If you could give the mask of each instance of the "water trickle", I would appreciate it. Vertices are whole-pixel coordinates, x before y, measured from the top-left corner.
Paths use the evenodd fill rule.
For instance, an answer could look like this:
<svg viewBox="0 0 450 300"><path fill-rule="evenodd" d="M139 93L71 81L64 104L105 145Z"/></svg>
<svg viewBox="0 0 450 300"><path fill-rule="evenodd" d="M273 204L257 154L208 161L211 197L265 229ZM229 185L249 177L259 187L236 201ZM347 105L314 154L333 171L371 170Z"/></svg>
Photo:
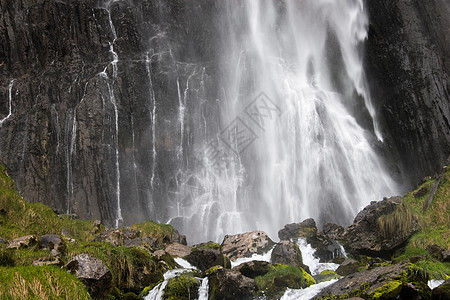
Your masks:
<svg viewBox="0 0 450 300"><path fill-rule="evenodd" d="M152 166L150 184L153 190L154 187L155 173L157 160L156 141L156 102L155 93L153 87L151 72L151 57L147 54L145 58L146 64L146 71L148 76L149 82L150 105L152 108L151 112L152 136Z"/></svg>
<svg viewBox="0 0 450 300"><path fill-rule="evenodd" d="M107 2L105 9L107 12L109 22L110 30L113 36L113 40L109 42L110 49L109 51L113 59L105 68L99 75L104 78L106 83L109 95L109 99L114 109L114 126L115 134L114 139L115 155L116 183L115 187L116 201L116 208L115 225L116 229L123 221L121 206L120 172L119 153L119 120L118 103L117 105L114 89L115 80L117 79L117 74L118 64L119 58L117 53L114 49L114 44L117 38L116 31L111 17L110 6L115 0ZM112 75L110 79L108 75L107 70L110 64L112 67Z"/></svg>
<svg viewBox="0 0 450 300"><path fill-rule="evenodd" d="M10 118L12 114L12 90L14 83L15 79L11 80L8 86L8 112L7 116L0 120L0 127L2 126L3 122Z"/></svg>
<svg viewBox="0 0 450 300"><path fill-rule="evenodd" d="M333 280L332 280L313 285L310 286L304 289L291 289L287 288L286 292L284 294L280 299L281 300L307 300L311 299L318 294L321 290L330 285L331 285L337 281L339 279L335 279Z"/></svg>
<svg viewBox="0 0 450 300"><path fill-rule="evenodd" d="M336 271L339 266L338 264L332 263L320 263L320 260L314 256L316 249L315 249L303 239L299 239L297 242L302 254L303 263L309 267L312 275L317 275L321 273L321 272L325 270L329 270Z"/></svg>
<svg viewBox="0 0 450 300"><path fill-rule="evenodd" d="M201 284L199 288L198 300L208 300L209 298L209 282L208 277L206 277L201 280Z"/></svg>

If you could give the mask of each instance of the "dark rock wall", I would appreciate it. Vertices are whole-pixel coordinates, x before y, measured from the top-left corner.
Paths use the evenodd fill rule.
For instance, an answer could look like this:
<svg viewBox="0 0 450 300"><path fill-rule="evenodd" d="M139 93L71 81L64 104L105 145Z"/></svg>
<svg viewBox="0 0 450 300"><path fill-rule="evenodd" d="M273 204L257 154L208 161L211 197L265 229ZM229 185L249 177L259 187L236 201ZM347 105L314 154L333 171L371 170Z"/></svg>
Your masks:
<svg viewBox="0 0 450 300"><path fill-rule="evenodd" d="M176 205L170 195L175 190L183 169L196 163L189 145L195 144L195 139L206 139L217 131L220 123L218 82L220 78L218 67L221 47L226 47L219 39L220 19L215 17L223 2L207 0L128 0L112 1L90 0L0 0L0 120L8 117L10 99L13 114L0 125L0 158L7 166L22 196L31 202L44 202L60 212L76 213L84 218L99 218L111 226L118 217L117 206L119 199L125 223L141 221L145 219L166 220L168 207ZM444 0L421 1L417 0L369 0L371 24L367 53L372 86L384 122L388 145L401 156L402 166L413 180L437 169L449 154L449 12ZM112 47L118 58L116 75ZM180 102L186 107L180 118ZM208 124L199 121L206 115Z"/></svg>
<svg viewBox="0 0 450 300"><path fill-rule="evenodd" d="M367 61L370 81L372 85L372 94L379 106L379 115L383 118L387 144L398 152L399 161L406 176L414 184L425 175L432 175L444 165L450 154L450 2L446 0L431 0L427 1L415 0L367 0L370 17L369 39L367 45Z"/></svg>
<svg viewBox="0 0 450 300"><path fill-rule="evenodd" d="M12 114L0 127L0 158L7 166L22 196L29 201L46 203L58 211L75 213L84 218L98 218L111 225L117 217L117 181L120 174L120 203L124 219L135 222L148 218L157 220L165 218L166 197L169 184L174 179L179 164L188 161L189 152L179 150L196 131L208 131L200 125L194 123L200 113L212 116L217 112L215 96L206 93L214 90L210 74L214 72L210 61L214 60L212 47L215 36L210 33L215 29L209 17L214 15L215 5L213 1L84 1L0 0L0 79L0 120L8 115L9 94L11 94ZM186 105L184 122L185 136L180 137L179 112L180 93ZM114 57L109 43L118 56L116 77L112 62ZM210 106L208 99L214 100Z"/></svg>

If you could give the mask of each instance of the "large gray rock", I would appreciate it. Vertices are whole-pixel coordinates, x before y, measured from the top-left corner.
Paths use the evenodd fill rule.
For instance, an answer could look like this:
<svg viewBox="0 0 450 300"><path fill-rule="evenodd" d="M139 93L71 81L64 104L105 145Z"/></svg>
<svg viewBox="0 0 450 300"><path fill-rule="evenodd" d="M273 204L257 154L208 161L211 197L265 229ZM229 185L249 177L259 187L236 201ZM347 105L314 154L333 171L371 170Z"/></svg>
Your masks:
<svg viewBox="0 0 450 300"><path fill-rule="evenodd" d="M102 260L96 258L91 255L86 253L81 254L77 255L70 260L66 266L67 269L84 283L88 288L89 292L91 296L100 298L106 295L111 287L112 281L112 275L108 267L104 264Z"/></svg>
<svg viewBox="0 0 450 300"><path fill-rule="evenodd" d="M307 238L313 236L317 234L317 231L316 222L311 218L305 220L300 223L293 223L285 225L283 229L281 229L278 233L278 237L282 240L287 240L299 238Z"/></svg>
<svg viewBox="0 0 450 300"><path fill-rule="evenodd" d="M411 236L420 229L417 219L413 216L409 215L403 219L402 217L398 218L401 222L405 221L405 224L392 225L396 228L402 226L403 230L392 230L387 232L383 232L380 227L380 217L385 217L395 212L397 208L401 209L401 197L393 197L379 202L373 203L367 206L357 215L353 224L347 227L343 233L339 237L340 241L344 243L345 248L348 252L356 254L365 254L371 256L375 255L382 256L388 255L394 250L404 246Z"/></svg>
<svg viewBox="0 0 450 300"><path fill-rule="evenodd" d="M238 258L245 257L249 257L255 254L261 254L266 252L270 250L275 244L269 237L265 232L259 231L255 231L246 233L234 235L226 235L220 247L220 251L231 260L234 261Z"/></svg>
<svg viewBox="0 0 450 300"><path fill-rule="evenodd" d="M401 299L430 299L431 291L427 284L428 277L423 276L424 272L419 272L410 268L406 263L393 265L375 268L370 270L355 273L347 276L339 280L335 283L323 289L314 299L320 299L332 296L337 298L344 295L348 296L356 294L365 299L371 299L377 292L379 299Z"/></svg>
<svg viewBox="0 0 450 300"><path fill-rule="evenodd" d="M191 253L184 257L187 261L198 268L202 271L205 271L210 268L214 266L221 266L225 268L231 268L231 263L229 258L223 255L220 251L212 249L203 249L193 248Z"/></svg>
<svg viewBox="0 0 450 300"><path fill-rule="evenodd" d="M237 270L219 269L209 276L209 295L210 299L236 300L239 299L252 299L255 291L256 291L256 285L254 280L243 275Z"/></svg>
<svg viewBox="0 0 450 300"><path fill-rule="evenodd" d="M177 243L171 243L165 248L165 252L166 252L173 256L184 257L190 254L192 250L192 247L184 245Z"/></svg>
<svg viewBox="0 0 450 300"><path fill-rule="evenodd" d="M282 241L276 245L272 252L271 257L271 263L277 263L286 265L299 266L303 266L302 254L297 244L289 241Z"/></svg>

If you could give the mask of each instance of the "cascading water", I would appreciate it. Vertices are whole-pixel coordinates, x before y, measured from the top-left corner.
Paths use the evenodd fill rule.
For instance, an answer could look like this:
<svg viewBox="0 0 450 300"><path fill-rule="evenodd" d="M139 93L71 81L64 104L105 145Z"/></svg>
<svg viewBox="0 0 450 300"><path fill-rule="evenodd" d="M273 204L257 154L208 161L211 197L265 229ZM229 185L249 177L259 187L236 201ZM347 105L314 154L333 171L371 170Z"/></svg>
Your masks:
<svg viewBox="0 0 450 300"><path fill-rule="evenodd" d="M221 4L220 21L222 25L221 69L223 77L220 84L223 91L222 112L222 130L205 142L199 156L203 166L197 172L202 191L189 207L177 210L173 217L183 217L183 231L192 237L193 242L211 239L220 240L224 235L252 229L262 229L274 236L279 228L288 222L298 222L311 216L321 224L325 222L350 223L357 211L370 201L381 199L396 192L396 185L385 170L382 162L373 149L372 144L382 139L367 88L360 51L367 34L367 17L362 0L344 1L315 1L228 1ZM185 105L180 92L180 110ZM361 122L370 119L369 124Z"/></svg>
<svg viewBox="0 0 450 300"><path fill-rule="evenodd" d="M374 150L372 144L382 140L373 106L370 99L364 72L361 51L367 32L368 21L363 0L317 0L299 1L288 0L284 1L225 1L220 5L219 20L221 27L221 51L222 127L220 132L204 141L199 156L202 166L195 172L203 192L188 206L172 214L183 219L181 230L189 236L192 242L211 240L221 241L223 235L255 229L265 230L273 237L284 224L314 217L320 225L328 221L347 225L361 208L370 202L396 193L396 185L384 168L383 163Z"/></svg>
<svg viewBox="0 0 450 300"><path fill-rule="evenodd" d="M8 86L8 114L4 118L0 120L0 126L2 126L2 125L5 121L11 117L12 113L12 90L14 83L15 79L11 80Z"/></svg>

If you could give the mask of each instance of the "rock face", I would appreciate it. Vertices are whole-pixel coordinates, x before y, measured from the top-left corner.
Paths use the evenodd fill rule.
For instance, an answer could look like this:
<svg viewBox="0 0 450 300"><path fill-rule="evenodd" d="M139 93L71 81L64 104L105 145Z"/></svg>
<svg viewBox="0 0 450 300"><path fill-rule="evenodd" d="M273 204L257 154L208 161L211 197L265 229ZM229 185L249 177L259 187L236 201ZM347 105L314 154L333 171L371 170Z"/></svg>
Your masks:
<svg viewBox="0 0 450 300"><path fill-rule="evenodd" d="M243 275L235 270L219 269L209 277L209 291L210 299L222 299L226 300L247 299L251 299L253 294L256 289L256 285L254 280Z"/></svg>
<svg viewBox="0 0 450 300"><path fill-rule="evenodd" d="M238 271L243 275L250 278L254 278L258 276L262 276L268 273L272 265L268 262L264 261L251 261L242 264L232 269L234 269Z"/></svg>
<svg viewBox="0 0 450 300"><path fill-rule="evenodd" d="M184 257L190 254L192 250L192 247L191 247L177 243L171 243L165 248L165 252L166 252L173 256Z"/></svg>
<svg viewBox="0 0 450 300"><path fill-rule="evenodd" d="M21 195L28 201L45 203L60 213L75 213L83 219L101 219L104 224L110 226L141 222L147 219L158 220L167 216L168 195L176 189L177 176L174 171L179 169L179 94L190 88L185 94L185 101L190 104L183 124L192 131L205 132L217 126L216 121L209 122L207 130L196 121L200 112L217 120L218 105L214 91L214 81L210 79L213 70L215 35L210 34L216 26L213 22L205 26L205 18L209 19L216 9L214 1L161 1L106 1L90 0L70 1L0 0L2 20L0 27L0 121L8 116L11 102L11 114L0 126L0 156L14 179ZM193 154L186 152L184 155L192 161ZM181 140L188 138L188 131Z"/></svg>
<svg viewBox="0 0 450 300"><path fill-rule="evenodd" d="M371 270L359 272L346 276L330 286L323 289L314 299L318 299L325 298L332 295L336 297L346 294L347 297L352 296L359 296L366 299L377 296L377 299L395 299L399 296L402 299L429 299L431 295L431 291L427 284L427 278L420 272L415 272L411 267L406 264L398 264L389 266L375 268Z"/></svg>
<svg viewBox="0 0 450 300"><path fill-rule="evenodd" d="M246 233L234 235L226 235L220 247L220 251L231 260L234 261L238 258L245 257L249 257L255 254L261 254L266 252L270 250L275 244L268 236L265 232L259 231L255 231Z"/></svg>
<svg viewBox="0 0 450 300"><path fill-rule="evenodd" d="M404 245L411 235L418 231L419 227L416 219L402 210L401 197L394 197L378 202L374 202L367 206L356 216L355 221L352 225L348 226L339 238L344 244L346 250L351 253L371 255L375 254L381 256ZM392 230L385 229L392 228Z"/></svg>
<svg viewBox="0 0 450 300"><path fill-rule="evenodd" d="M414 184L424 176L438 171L450 154L450 36L447 31L450 26L450 6L447 0L432 0L428 1L414 0L378 0L367 2L370 20L368 41L366 45L367 53L367 69L374 99L377 104L379 118L384 120L385 136L385 143L395 147L399 153L398 160Z"/></svg>
<svg viewBox="0 0 450 300"><path fill-rule="evenodd" d="M100 298L105 295L111 287L112 274L106 265L100 260L88 254L84 253L76 256L72 258L66 266L69 271L77 276L88 288L91 296Z"/></svg>
<svg viewBox="0 0 450 300"><path fill-rule="evenodd" d="M299 248L296 244L289 241L282 241L276 245L272 252L271 259L271 263L276 263L295 266L303 266L302 254Z"/></svg>

